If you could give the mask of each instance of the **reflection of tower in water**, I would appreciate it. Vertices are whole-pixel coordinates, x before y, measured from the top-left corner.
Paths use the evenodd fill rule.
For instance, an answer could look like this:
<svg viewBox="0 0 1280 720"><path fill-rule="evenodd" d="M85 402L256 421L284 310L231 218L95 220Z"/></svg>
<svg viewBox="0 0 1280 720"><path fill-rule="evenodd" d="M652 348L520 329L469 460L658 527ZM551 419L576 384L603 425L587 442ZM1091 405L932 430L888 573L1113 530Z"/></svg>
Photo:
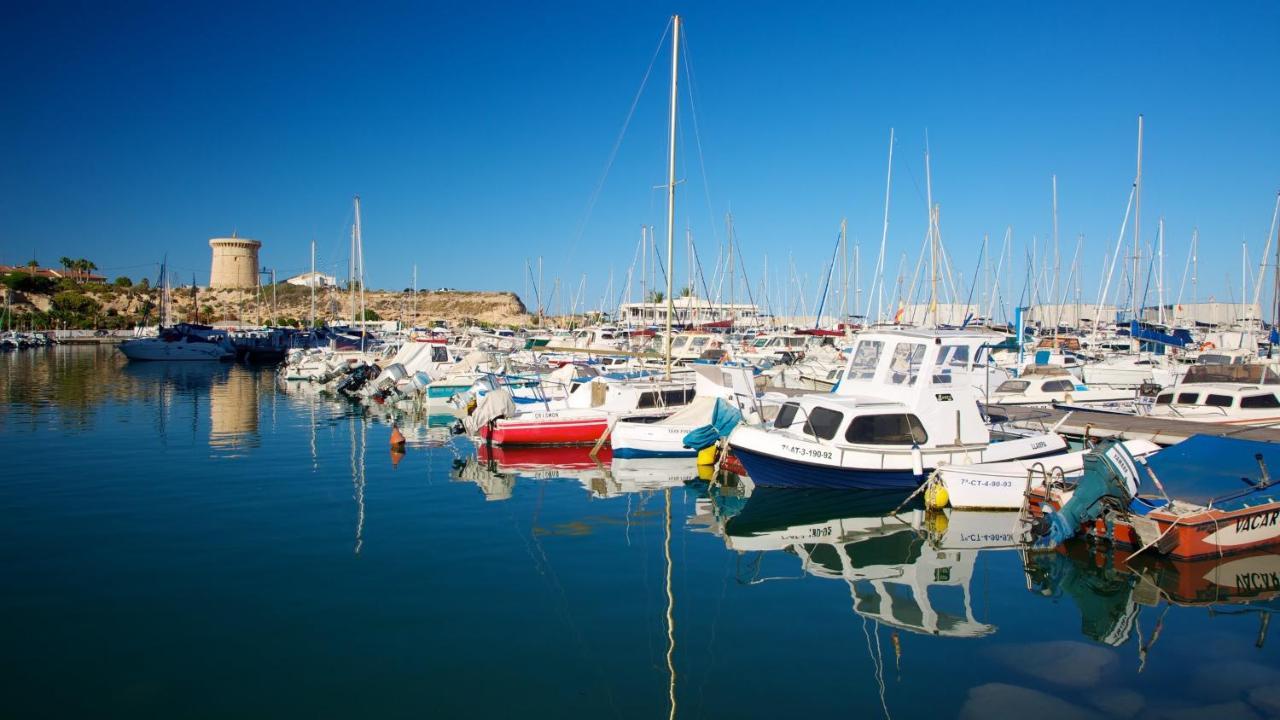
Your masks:
<svg viewBox="0 0 1280 720"><path fill-rule="evenodd" d="M221 382L215 380L210 389L210 447L232 449L241 447L248 441L256 438L259 427L259 391L260 374L234 365Z"/></svg>

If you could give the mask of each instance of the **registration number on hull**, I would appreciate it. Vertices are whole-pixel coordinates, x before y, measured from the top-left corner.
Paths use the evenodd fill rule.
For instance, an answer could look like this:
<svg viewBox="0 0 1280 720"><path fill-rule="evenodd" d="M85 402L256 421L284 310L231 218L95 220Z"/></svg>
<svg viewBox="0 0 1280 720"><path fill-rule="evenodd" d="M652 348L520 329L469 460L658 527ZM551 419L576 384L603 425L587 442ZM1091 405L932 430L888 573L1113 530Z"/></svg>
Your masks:
<svg viewBox="0 0 1280 720"><path fill-rule="evenodd" d="M829 460L834 457L831 451L818 448L783 444L779 446L782 451L798 457L812 458Z"/></svg>

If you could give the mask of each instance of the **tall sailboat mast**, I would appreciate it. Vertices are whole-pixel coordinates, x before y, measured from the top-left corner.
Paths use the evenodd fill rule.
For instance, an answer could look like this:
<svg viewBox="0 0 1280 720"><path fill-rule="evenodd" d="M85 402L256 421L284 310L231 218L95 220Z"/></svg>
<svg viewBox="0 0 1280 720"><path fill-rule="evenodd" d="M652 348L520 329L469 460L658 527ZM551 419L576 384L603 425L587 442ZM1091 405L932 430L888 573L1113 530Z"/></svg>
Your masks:
<svg viewBox="0 0 1280 720"><path fill-rule="evenodd" d="M1140 271L1140 219L1142 176L1143 117L1140 113L1138 120L1137 163L1135 187L1134 224L1134 249L1132 283L1132 303L1133 319L1141 320L1139 277ZM1138 344L1134 341L1133 349L1138 350Z"/></svg>
<svg viewBox="0 0 1280 720"><path fill-rule="evenodd" d="M310 249L311 268L310 297L310 327L315 328L315 310L316 312L315 295L316 275L315 266L315 241L313 237Z"/></svg>
<svg viewBox="0 0 1280 720"><path fill-rule="evenodd" d="M680 32L680 16L676 14L673 18L672 53L670 99L667 193L668 197L667 218L667 250L666 297L667 304L665 342L665 378L669 380L671 376L672 323L674 310L673 294L673 271L672 267L674 240L675 178L676 145L677 91Z"/></svg>

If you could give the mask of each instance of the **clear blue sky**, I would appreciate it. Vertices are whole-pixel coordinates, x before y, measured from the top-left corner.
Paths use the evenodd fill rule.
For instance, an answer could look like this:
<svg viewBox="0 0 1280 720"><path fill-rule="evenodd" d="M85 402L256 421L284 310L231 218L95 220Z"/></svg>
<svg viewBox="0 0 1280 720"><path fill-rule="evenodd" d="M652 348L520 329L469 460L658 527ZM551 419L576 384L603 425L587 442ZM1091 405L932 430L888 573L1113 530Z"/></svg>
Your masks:
<svg viewBox="0 0 1280 720"><path fill-rule="evenodd" d="M323 268L344 276L351 195L362 195L366 261L371 286L405 287L416 261L422 286L524 290L524 259L543 255L548 292L555 276L572 288L586 272L590 305L602 294L612 267L617 288L631 263L642 223L662 224L668 50L664 49L588 222L585 209L671 12L684 16L706 178L700 168L687 94L683 93L678 226L691 226L705 264L713 263L726 211L732 210L754 284L766 252L778 272L790 252L812 295L843 215L870 257L879 240L888 131L898 129L888 263L893 274L902 251L915 256L925 229L923 149L927 129L944 242L969 277L983 232L997 240L1011 223L1020 265L1031 237L1050 234L1050 175L1058 174L1063 265L1085 233L1085 298L1096 295L1102 253L1114 244L1134 170L1137 114L1146 114L1143 233L1153 238L1158 216L1166 217L1169 284L1177 289L1193 224L1202 234L1201 296L1239 294L1240 242L1248 239L1254 261L1262 249L1280 179L1279 3L818 3L444 3L440 4L48 3L13 5L0 29L0 63L6 80L0 120L0 262L87 255L109 274L150 275L163 254L184 274L208 278L208 237L237 233L264 241L263 264L289 273L306 269L309 240L316 239Z"/></svg>

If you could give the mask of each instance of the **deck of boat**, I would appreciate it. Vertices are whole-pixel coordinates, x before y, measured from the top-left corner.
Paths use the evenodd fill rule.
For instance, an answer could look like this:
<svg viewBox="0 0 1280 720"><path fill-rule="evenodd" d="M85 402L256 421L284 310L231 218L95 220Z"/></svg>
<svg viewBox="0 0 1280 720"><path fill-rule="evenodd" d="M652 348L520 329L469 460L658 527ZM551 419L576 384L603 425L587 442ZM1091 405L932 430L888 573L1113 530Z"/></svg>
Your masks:
<svg viewBox="0 0 1280 720"><path fill-rule="evenodd" d="M1162 445L1172 445L1196 434L1275 442L1280 442L1280 427L1255 427L1235 425L1226 425L1136 416L1076 409L1034 408L1019 406L988 405L986 409L993 420L1006 422L1014 426L1039 429L1057 427L1057 431L1066 436L1081 437L1087 433L1094 437L1119 437L1126 440L1143 439Z"/></svg>

